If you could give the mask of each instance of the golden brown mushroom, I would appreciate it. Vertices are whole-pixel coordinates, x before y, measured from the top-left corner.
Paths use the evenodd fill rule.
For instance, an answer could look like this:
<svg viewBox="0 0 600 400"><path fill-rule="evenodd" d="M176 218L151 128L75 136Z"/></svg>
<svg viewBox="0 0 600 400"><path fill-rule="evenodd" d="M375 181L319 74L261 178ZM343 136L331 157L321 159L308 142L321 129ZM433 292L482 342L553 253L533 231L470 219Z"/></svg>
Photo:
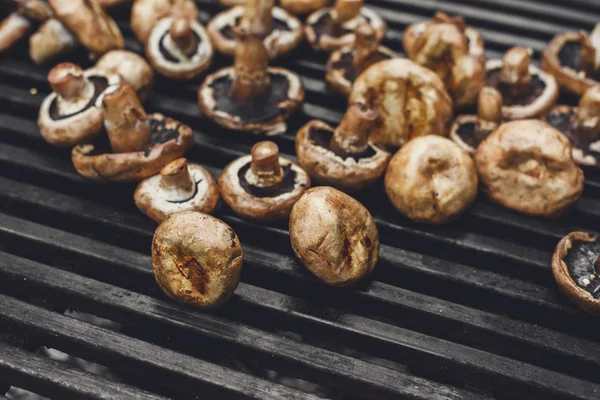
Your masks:
<svg viewBox="0 0 600 400"><path fill-rule="evenodd" d="M333 2L330 0L280 0L280 4L282 8L296 15L306 15L311 13L321 8L329 6ZM220 0L223 2L228 0Z"/></svg>
<svg viewBox="0 0 600 400"><path fill-rule="evenodd" d="M98 0L100 5L104 8L112 8L124 6L129 5L134 1L132 0Z"/></svg>
<svg viewBox="0 0 600 400"><path fill-rule="evenodd" d="M45 2L38 0L5 0L0 10L0 53L10 48L29 32L34 23L40 23L45 21L51 17L52 12Z"/></svg>
<svg viewBox="0 0 600 400"><path fill-rule="evenodd" d="M144 58L130 51L124 50L113 50L101 57L96 64L95 68L106 72L119 74L123 80L131 86L136 92L139 99L143 102L147 100L151 93L154 79L154 74L152 69Z"/></svg>
<svg viewBox="0 0 600 400"><path fill-rule="evenodd" d="M193 0L135 0L131 12L131 27L138 40L145 45L153 29L159 21L164 18L171 17L176 18L181 16L193 21L198 21L198 10Z"/></svg>
<svg viewBox="0 0 600 400"><path fill-rule="evenodd" d="M37 64L42 64L51 60L62 54L74 49L77 45L77 40L61 22L54 18L51 18L41 25L37 32L32 35L29 40L29 53L33 62Z"/></svg>

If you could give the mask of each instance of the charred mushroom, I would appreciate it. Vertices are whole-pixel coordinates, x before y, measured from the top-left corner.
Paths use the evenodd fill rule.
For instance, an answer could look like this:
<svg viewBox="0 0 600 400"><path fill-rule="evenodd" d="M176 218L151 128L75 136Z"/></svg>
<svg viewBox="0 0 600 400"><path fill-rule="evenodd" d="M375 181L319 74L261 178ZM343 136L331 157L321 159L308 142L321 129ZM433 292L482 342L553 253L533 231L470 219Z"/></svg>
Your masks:
<svg viewBox="0 0 600 400"><path fill-rule="evenodd" d="M553 76L542 71L530 63L532 50L520 47L516 47L507 51L502 60L489 60L486 65L487 70L486 85L497 89L503 95L503 106L502 110L503 118L507 120L541 117L556 103L559 93L558 86Z"/></svg>
<svg viewBox="0 0 600 400"><path fill-rule="evenodd" d="M223 54L233 56L236 51L236 36L234 32L236 27L240 26L263 41L269 55L273 59L288 53L294 49L301 41L303 36L302 24L298 19L279 7L274 7L274 0L248 0L245 6L235 7L217 14L208 25L208 33L218 51Z"/></svg>
<svg viewBox="0 0 600 400"><path fill-rule="evenodd" d="M572 160L571 146L567 137L541 120L520 120L505 123L488 136L478 147L475 156L475 160L480 179L485 192L491 200L504 206L527 214L550 217L559 215L580 197L583 189L584 178L583 173Z"/></svg>
<svg viewBox="0 0 600 400"><path fill-rule="evenodd" d="M154 234L152 245L152 263L154 275L158 285L166 295L175 301L206 309L222 306L234 292L238 285L242 267L243 253L239 239L233 229L222 221L209 215L191 211L172 214L159 225Z"/></svg>
<svg viewBox="0 0 600 400"><path fill-rule="evenodd" d="M192 21L198 21L198 10L193 0L135 0L131 12L131 27L138 40L145 45L153 29L158 22L164 18L169 17L177 18L178 17L184 17Z"/></svg>
<svg viewBox="0 0 600 400"><path fill-rule="evenodd" d="M370 67L357 78L349 98L349 103L361 103L376 110L380 117L371 131L371 141L395 149L415 137L433 134L438 135L445 135L453 113L452 101L439 77L428 69L420 66L410 60L401 58L382 61Z"/></svg>
<svg viewBox="0 0 600 400"><path fill-rule="evenodd" d="M375 33L375 37L376 41L381 41L385 33L386 25L384 21L373 11L363 6L363 0L336 0L335 4L333 8L323 8L314 12L307 18L305 28L305 34L308 41L313 48L317 51L326 51L330 52L346 46L351 46L355 41L355 29L360 25L367 23L371 26Z"/></svg>
<svg viewBox="0 0 600 400"><path fill-rule="evenodd" d="M476 197L478 185L478 179L474 163L469 154L447 138L431 135L413 139L405 145L393 156L388 167L385 178L385 186L388 197L398 211L411 219L421 222L440 224L456 218L470 206Z"/></svg>
<svg viewBox="0 0 600 400"><path fill-rule="evenodd" d="M146 46L146 54L151 65L160 73L169 78L187 80L195 78L209 67L213 58L213 48L210 40L203 26L198 22L185 17L167 17L159 21L152 30Z"/></svg>
<svg viewBox="0 0 600 400"><path fill-rule="evenodd" d="M360 104L353 104L349 108L339 126L335 129L323 122L318 120L311 121L301 128L296 137L296 151L300 165L305 169L314 180L322 184L332 186L348 192L359 190L369 185L382 176L391 156L385 151L369 141L369 134L378 117L377 112Z"/></svg>
<svg viewBox="0 0 600 400"><path fill-rule="evenodd" d="M143 180L138 186L134 195L135 204L143 213L158 223L162 222L169 214L185 211L196 211L211 215L216 207L219 199L219 192L218 185L209 171L197 164L188 164L185 158L179 158L166 165L159 174Z"/></svg>
<svg viewBox="0 0 600 400"><path fill-rule="evenodd" d="M114 74L110 74L98 69L92 69L84 71L78 66L68 63L62 63L53 68L48 75L48 80L53 92L44 99L39 112L38 123L43 138L49 143L58 147L70 147L80 143L88 141L103 130L103 113L101 105L102 99L108 88L120 84L120 77Z"/></svg>
<svg viewBox="0 0 600 400"><path fill-rule="evenodd" d="M38 0L5 0L0 10L0 53L10 48L29 32L34 23L40 23L45 21L51 17L51 10L45 2Z"/></svg>
<svg viewBox="0 0 600 400"><path fill-rule="evenodd" d="M95 67L97 69L111 73L119 74L123 80L131 86L136 92L139 99L143 102L147 100L150 95L152 89L154 77L152 69L145 59L133 52L124 50L115 50L107 53L99 59Z"/></svg>
<svg viewBox="0 0 600 400"><path fill-rule="evenodd" d="M191 128L158 113L147 115L130 85L121 85L115 90L105 94L102 103L104 114L104 126L108 135L109 143L95 143L80 145L72 150L72 160L77 172L87 178L100 181L137 181L156 174L168 163L182 156L193 143L193 137Z"/></svg>
<svg viewBox="0 0 600 400"><path fill-rule="evenodd" d="M364 278L373 271L378 259L379 245L379 234L373 218L367 209L355 199L331 187L316 187L307 191L294 206L290 216L289 227L291 244L295 254L312 273L329 285L334 286L348 286Z"/></svg>
<svg viewBox="0 0 600 400"><path fill-rule="evenodd" d="M396 57L396 54L389 48L379 45L375 32L368 23L364 23L356 28L355 35L355 42L352 46L347 46L333 52L329 58L326 68L326 79L332 88L341 95L346 96L350 94L354 80L366 69L372 65L380 61Z"/></svg>
<svg viewBox="0 0 600 400"><path fill-rule="evenodd" d="M208 76L199 89L199 103L203 113L221 126L235 130L275 135L284 133L287 127L285 120L302 104L304 92L300 78L291 71L281 68L268 67L269 58L262 40L243 29L238 29L238 45L236 51L234 66L222 69Z"/></svg>
<svg viewBox="0 0 600 400"><path fill-rule="evenodd" d="M280 0L281 7L290 12L296 15L306 15L331 4L331 0ZM222 2L225 0L221 0Z"/></svg>

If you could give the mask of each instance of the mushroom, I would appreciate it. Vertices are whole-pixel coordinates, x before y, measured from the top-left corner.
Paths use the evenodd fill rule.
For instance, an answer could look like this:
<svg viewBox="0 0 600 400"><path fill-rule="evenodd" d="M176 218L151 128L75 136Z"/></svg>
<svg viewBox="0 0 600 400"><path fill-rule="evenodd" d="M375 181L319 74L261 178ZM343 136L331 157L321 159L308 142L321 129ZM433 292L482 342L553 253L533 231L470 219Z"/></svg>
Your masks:
<svg viewBox="0 0 600 400"><path fill-rule="evenodd" d="M296 15L306 15L331 4L331 0L280 0L281 7L290 12ZM221 0L222 3L229 0Z"/></svg>
<svg viewBox="0 0 600 400"><path fill-rule="evenodd" d="M486 65L487 70L486 85L497 89L503 96L502 114L504 119L508 120L534 118L543 116L556 103L559 93L558 86L553 76L542 71L530 63L532 50L520 47L514 47L507 51L502 60L489 60Z"/></svg>
<svg viewBox="0 0 600 400"><path fill-rule="evenodd" d="M98 0L100 5L104 8L110 8L128 5L132 3L132 0Z"/></svg>
<svg viewBox="0 0 600 400"><path fill-rule="evenodd" d="M251 155L240 157L225 167L219 178L219 186L223 199L233 210L237 214L250 219L270 221L286 219L289 215L293 205L310 185L310 179L304 170L286 158L280 157L277 145L269 141L263 141L252 146Z"/></svg>
<svg viewBox="0 0 600 400"><path fill-rule="evenodd" d="M262 40L244 28L236 29L238 37L234 66L222 69L206 77L199 90L199 102L202 112L208 117L220 125L230 129L270 135L283 134L287 128L286 119L302 104L304 92L300 78L295 73L282 68L268 67L269 56Z"/></svg>
<svg viewBox="0 0 600 400"><path fill-rule="evenodd" d="M219 199L219 191L217 183L209 171L197 164L188 164L186 158L179 158L166 165L159 174L143 180L138 186L134 195L134 200L138 209L155 221L160 223L171 214L184 211L198 211L210 215L216 207Z"/></svg>
<svg viewBox="0 0 600 400"><path fill-rule="evenodd" d="M39 22L43 22L52 16L51 10L45 2L38 0L5 0L0 11L0 53L10 48L28 33L34 23Z"/></svg>
<svg viewBox="0 0 600 400"><path fill-rule="evenodd" d="M237 6L243 6L246 4L246 0L218 0L218 3L222 6L227 8L231 8Z"/></svg>
<svg viewBox="0 0 600 400"><path fill-rule="evenodd" d="M298 19L279 7L274 7L274 0L248 0L245 6L238 6L217 14L208 24L207 30L217 50L221 53L232 57L236 51L236 36L234 32L236 27L241 26L252 34L263 40L270 58L274 59L290 52L301 42L303 35L302 24Z"/></svg>
<svg viewBox="0 0 600 400"><path fill-rule="evenodd" d="M133 31L137 38L142 44L146 45L148 39L153 29L158 22L164 18L169 17L185 17L192 21L198 21L198 10L193 0L135 0L132 7L130 24Z"/></svg>
<svg viewBox="0 0 600 400"><path fill-rule="evenodd" d="M504 206L527 214L550 217L559 215L580 197L583 189L584 178L582 170L573 162L570 144L568 138L541 120L519 120L504 123L484 140L477 149L475 156L475 162L484 191L492 201Z"/></svg>
<svg viewBox="0 0 600 400"><path fill-rule="evenodd" d="M239 282L243 260L243 251L239 240L232 228L222 221L212 216L193 211L188 211L174 214L165 219L155 231L152 243L152 267L157 284L166 295L175 301L205 309L215 308L223 305L234 292Z"/></svg>
<svg viewBox="0 0 600 400"><path fill-rule="evenodd" d="M479 145L491 132L497 128L502 119L502 95L496 89L489 87L483 87L478 95L477 115L461 115L456 118L450 129L450 138L464 150L473 155Z"/></svg>
<svg viewBox="0 0 600 400"><path fill-rule="evenodd" d="M198 22L187 17L181 16L177 17L167 17L160 20L152 30L146 45L146 54L151 65L160 73L169 78L187 80L197 77L209 67L213 58L213 48L210 39L203 26Z"/></svg>
<svg viewBox="0 0 600 400"><path fill-rule="evenodd" d="M65 53L73 49L77 46L77 40L61 22L56 19L52 18L42 24L40 28L29 38L29 51L30 57L35 64L43 64L55 58L61 54Z"/></svg>
<svg viewBox="0 0 600 400"><path fill-rule="evenodd" d="M296 139L296 151L300 165L305 169L314 180L322 184L332 186L344 191L356 191L368 186L383 175L391 155L369 141L369 134L378 117L377 112L361 104L352 104L348 109L339 126L335 129L323 122L318 120L310 121L299 130Z"/></svg>
<svg viewBox="0 0 600 400"><path fill-rule="evenodd" d="M378 111L380 117L371 131L371 141L392 148L396 148L402 145L412 138L431 134L440 135L445 135L453 113L452 101L439 77L429 69L422 67L410 60L401 58L396 58L382 61L370 67L359 76L355 82L349 98L349 103L361 103Z"/></svg>
<svg viewBox="0 0 600 400"><path fill-rule="evenodd" d="M351 46L355 41L355 30L357 26L367 23L371 26L375 33L375 41L381 41L385 33L386 25L384 21L372 10L363 6L363 0L336 0L334 7L330 8L323 8L310 14L306 21L305 30L306 37L311 46L317 51L326 51L330 52L346 46Z"/></svg>
<svg viewBox="0 0 600 400"><path fill-rule="evenodd" d="M394 206L400 213L415 221L438 224L444 223L456 218L470 206L476 197L478 185L478 178L474 163L469 154L449 139L443 137L430 135L413 139L401 148L391 159L385 177L385 186L387 195Z"/></svg>
<svg viewBox="0 0 600 400"><path fill-rule="evenodd" d="M380 45L375 32L369 23L364 23L356 27L355 34L355 42L353 45L344 47L331 53L326 68L326 79L332 88L338 93L343 96L349 96L354 81L363 71L372 65L380 61L396 57L396 54L390 49Z"/></svg>
<svg viewBox="0 0 600 400"><path fill-rule="evenodd" d="M342 192L330 187L323 186L310 189L295 204L290 215L289 228L291 244L295 254L312 273L329 285L334 286L348 286L364 278L373 271L378 259L379 245L379 234L371 214L360 202Z"/></svg>
<svg viewBox="0 0 600 400"><path fill-rule="evenodd" d="M110 143L93 143L76 146L72 152L72 160L77 172L87 178L100 181L138 181L156 174L168 163L182 156L193 145L193 136L191 128L161 114L146 114L132 88L124 83L115 90L104 95L102 102L104 114L104 125Z"/></svg>
<svg viewBox="0 0 600 400"><path fill-rule="evenodd" d="M136 92L139 99L143 102L149 98L152 89L154 77L153 70L144 58L130 51L124 50L113 50L101 57L96 64L95 68L101 70L111 73L119 74L125 82L131 86Z"/></svg>
<svg viewBox="0 0 600 400"><path fill-rule="evenodd" d="M63 63L54 67L48 74L48 80L53 92L44 99L39 111L38 124L42 137L49 143L58 147L69 147L88 141L103 130L103 112L101 106L102 98L109 88L120 83L120 76L96 69L91 69L84 71L78 66L70 63Z"/></svg>
<svg viewBox="0 0 600 400"><path fill-rule="evenodd" d="M575 231L568 234L557 245L552 258L552 271L560 291L583 310L594 315L600 315L600 246L596 234Z"/></svg>

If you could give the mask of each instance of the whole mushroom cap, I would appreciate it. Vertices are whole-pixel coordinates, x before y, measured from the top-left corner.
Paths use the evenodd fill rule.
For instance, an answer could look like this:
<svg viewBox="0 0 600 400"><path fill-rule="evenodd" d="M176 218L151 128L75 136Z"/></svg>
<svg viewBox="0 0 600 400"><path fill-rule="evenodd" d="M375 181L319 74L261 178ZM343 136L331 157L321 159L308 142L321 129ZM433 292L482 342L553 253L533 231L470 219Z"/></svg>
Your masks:
<svg viewBox="0 0 600 400"><path fill-rule="evenodd" d="M145 59L139 55L130 51L124 50L113 50L103 55L96 64L95 68L109 72L119 74L123 79L127 83L134 89L142 102L148 99L152 89L154 78L153 70Z"/></svg>
<svg viewBox="0 0 600 400"><path fill-rule="evenodd" d="M188 211L171 215L159 225L154 234L152 245L152 265L157 284L167 296L176 301L206 309L222 306L234 292L238 285L242 267L243 253L239 239L233 229L219 219L198 212Z"/></svg>
<svg viewBox="0 0 600 400"><path fill-rule="evenodd" d="M131 12L131 27L138 40L145 45L155 25L162 19L166 17L184 17L196 21L198 18L198 10L194 0L135 0Z"/></svg>

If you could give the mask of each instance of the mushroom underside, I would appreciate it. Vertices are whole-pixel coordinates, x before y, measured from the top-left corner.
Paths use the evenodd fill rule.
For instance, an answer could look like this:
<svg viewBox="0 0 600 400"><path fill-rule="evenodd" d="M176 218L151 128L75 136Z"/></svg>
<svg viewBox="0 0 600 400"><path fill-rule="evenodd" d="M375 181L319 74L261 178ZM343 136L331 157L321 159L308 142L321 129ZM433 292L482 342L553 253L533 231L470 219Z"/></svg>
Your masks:
<svg viewBox="0 0 600 400"><path fill-rule="evenodd" d="M558 60L560 63L561 67L565 67L570 68L576 71L580 71L581 69L580 65L581 59L581 43L578 41L566 41L561 48L557 55ZM586 76L592 80L600 81L600 70L592 74Z"/></svg>
<svg viewBox="0 0 600 400"><path fill-rule="evenodd" d="M321 37L325 35L333 37L340 37L349 34L354 33L354 29L347 26L347 24L340 25L335 23L333 18L330 12L326 12L317 19L311 26L314 31L317 43ZM361 12L361 15L370 25L371 23L370 17Z"/></svg>
<svg viewBox="0 0 600 400"><path fill-rule="evenodd" d="M257 198L272 198L277 197L283 194L292 192L296 188L297 172L292 168L292 164L282 166L283 174L283 179L279 184L268 187L261 187L249 184L246 178L246 173L251 167L251 163L249 162L240 168L237 175L239 180L240 186L250 195Z"/></svg>
<svg viewBox="0 0 600 400"><path fill-rule="evenodd" d="M311 142L315 145L327 149L329 148L329 144L333 136L334 132L330 130L320 128L316 128L311 130L309 134ZM363 159L368 159L376 155L376 152L370 144L363 152L359 153L349 153L344 155L344 159L351 158L357 162Z"/></svg>
<svg viewBox="0 0 600 400"><path fill-rule="evenodd" d="M570 277L577 286L591 294L596 299L600 299L600 278L598 274L596 263L600 254L600 245L597 241L589 242L573 239L571 248L568 251L563 260L567 267Z"/></svg>
<svg viewBox="0 0 600 400"><path fill-rule="evenodd" d="M475 149L479 146L479 144L493 131L488 129L482 129L474 122L466 122L461 124L458 128L456 132L462 141L466 144Z"/></svg>
<svg viewBox="0 0 600 400"><path fill-rule="evenodd" d="M93 106L96 102L98 98L107 88L109 84L107 77L97 76L89 76L88 79L94 86L94 93L87 104L80 110L66 115L61 115L58 110L57 99L55 98L50 106L49 114L51 119L55 121L66 119L72 117Z"/></svg>
<svg viewBox="0 0 600 400"><path fill-rule="evenodd" d="M239 26L242 16L240 15L235 18L232 24L227 24L220 28L221 35L225 38L229 40L236 40L236 36L233 30L233 26ZM287 21L279 19L274 14L272 19L273 23L271 29L267 34L268 37L273 31L287 32L293 32Z"/></svg>
<svg viewBox="0 0 600 400"><path fill-rule="evenodd" d="M343 71L343 76L346 81L353 82L359 76L361 71L357 71L354 67L353 63L354 59L354 52L352 51L350 52L346 51L342 53L342 54L339 60L332 64L331 69ZM377 54L378 60L383 60L390 59L391 55L378 49Z"/></svg>
<svg viewBox="0 0 600 400"><path fill-rule="evenodd" d="M170 62L175 63L179 63L182 61L176 57L169 51L165 45L165 41L168 35L169 35L169 31L165 31L159 40L159 50L164 59ZM200 44L201 46L202 41L201 37L192 29L193 45L189 47L192 49L188 54L185 54L186 57L191 57L195 55L198 51Z"/></svg>
<svg viewBox="0 0 600 400"><path fill-rule="evenodd" d="M516 93L510 90L510 86L503 84L500 80L500 68L490 70L487 74L485 85L495 88L503 95L503 101L505 106L526 106L532 104L544 91L546 87L546 83L542 80L537 72L532 72L531 77L531 81L527 89L526 93Z"/></svg>
<svg viewBox="0 0 600 400"><path fill-rule="evenodd" d="M585 135L580 134L578 131L581 125L572 123L575 117L573 108L568 111L563 110L555 111L550 111L546 116L546 121L548 124L562 133L569 139L573 148L581 151L584 157L591 156L595 160L592 164L596 165L600 164L600 145L599 141L593 142L586 140Z"/></svg>

